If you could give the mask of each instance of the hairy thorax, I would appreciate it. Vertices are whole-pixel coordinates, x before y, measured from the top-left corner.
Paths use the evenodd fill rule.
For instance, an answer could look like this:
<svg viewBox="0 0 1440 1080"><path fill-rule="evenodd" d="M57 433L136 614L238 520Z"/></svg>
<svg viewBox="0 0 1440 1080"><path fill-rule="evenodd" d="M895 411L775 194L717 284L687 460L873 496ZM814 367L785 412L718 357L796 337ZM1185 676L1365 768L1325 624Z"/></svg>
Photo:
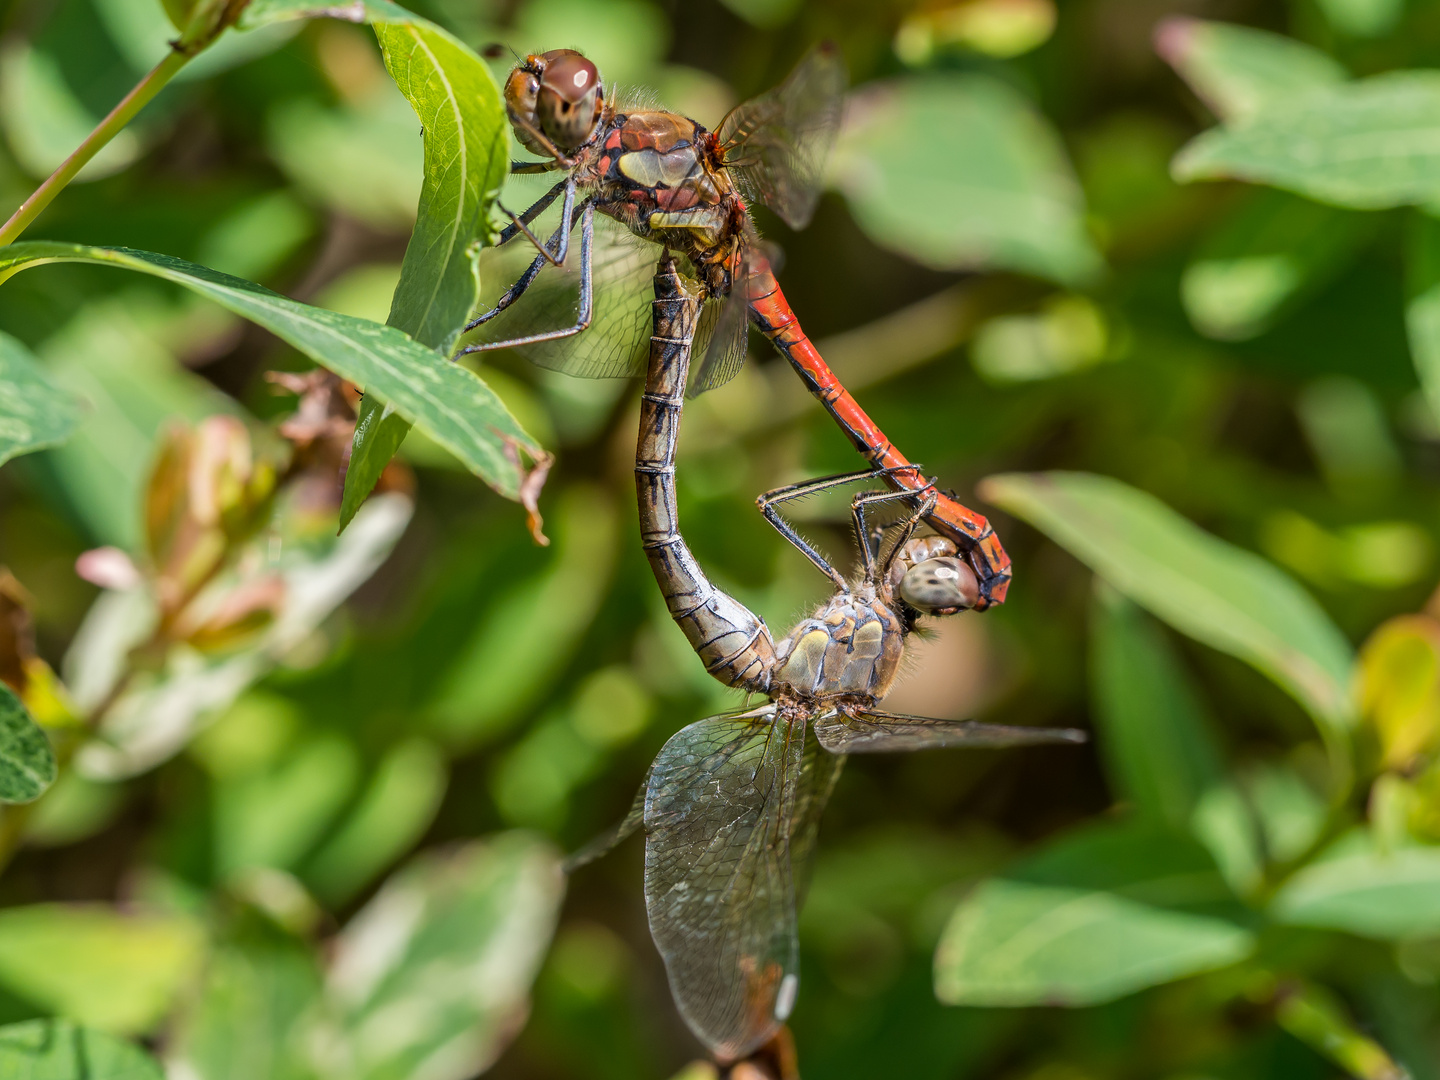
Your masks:
<svg viewBox="0 0 1440 1080"><path fill-rule="evenodd" d="M642 236L662 244L690 258L713 296L728 292L730 275L743 233L745 207L716 156L720 153L710 132L685 116L656 109L615 114L590 152L589 180L597 189L597 208Z"/></svg>
<svg viewBox="0 0 1440 1080"><path fill-rule="evenodd" d="M791 695L805 699L849 699L859 705L873 705L888 692L896 676L903 650L905 627L900 617L869 588L863 587L847 594L837 595L811 617L801 622L777 645L775 670L771 693L779 698Z"/></svg>

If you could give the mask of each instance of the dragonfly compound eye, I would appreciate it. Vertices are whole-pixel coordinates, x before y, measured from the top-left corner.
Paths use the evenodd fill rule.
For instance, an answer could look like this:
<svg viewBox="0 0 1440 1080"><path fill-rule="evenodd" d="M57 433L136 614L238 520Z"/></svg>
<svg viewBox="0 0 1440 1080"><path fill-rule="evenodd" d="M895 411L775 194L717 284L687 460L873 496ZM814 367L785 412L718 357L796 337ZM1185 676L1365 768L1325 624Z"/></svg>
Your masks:
<svg viewBox="0 0 1440 1080"><path fill-rule="evenodd" d="M961 559L953 557L942 557L923 561L912 567L902 579L899 588L900 597L909 605L922 613L934 615L948 615L974 607L979 597L978 581L972 569Z"/></svg>
<svg viewBox="0 0 1440 1080"><path fill-rule="evenodd" d="M517 138L531 153L547 157L550 149L537 137L540 129L537 113L537 99L540 88L540 57L530 57L523 63L514 68L506 81L504 93L508 114Z"/></svg>
<svg viewBox="0 0 1440 1080"><path fill-rule="evenodd" d="M581 54L572 50L557 50L543 55L544 66L536 106L540 127L559 149L565 152L576 150L591 139L601 118L603 94L598 70L594 64Z"/></svg>

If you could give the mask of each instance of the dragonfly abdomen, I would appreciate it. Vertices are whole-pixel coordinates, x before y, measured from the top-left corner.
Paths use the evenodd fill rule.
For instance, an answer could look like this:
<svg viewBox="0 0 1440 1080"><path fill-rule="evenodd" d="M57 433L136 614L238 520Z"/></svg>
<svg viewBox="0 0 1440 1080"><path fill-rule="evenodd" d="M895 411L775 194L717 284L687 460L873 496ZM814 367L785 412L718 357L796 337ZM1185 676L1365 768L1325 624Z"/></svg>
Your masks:
<svg viewBox="0 0 1440 1080"><path fill-rule="evenodd" d="M670 612L709 672L726 685L763 693L768 691L775 659L775 645L766 624L739 602L710 583L679 531L674 475L678 430L699 303L687 293L671 259L657 273L650 366L642 400L635 472L642 544Z"/></svg>

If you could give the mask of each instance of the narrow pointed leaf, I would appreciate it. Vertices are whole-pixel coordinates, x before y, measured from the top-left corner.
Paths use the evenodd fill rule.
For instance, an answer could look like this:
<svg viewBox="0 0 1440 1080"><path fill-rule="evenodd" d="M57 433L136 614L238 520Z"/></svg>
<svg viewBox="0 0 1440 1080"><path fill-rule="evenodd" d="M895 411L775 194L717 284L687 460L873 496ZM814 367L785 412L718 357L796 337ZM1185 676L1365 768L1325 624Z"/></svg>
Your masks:
<svg viewBox="0 0 1440 1080"><path fill-rule="evenodd" d="M424 137L424 176L416 223L406 251L388 322L447 358L478 299L479 287L475 258L488 229L488 214L507 173L509 144L504 110L487 65L470 49L428 21L375 25L388 71L419 117ZM347 524L407 435L411 422L370 392L362 403L346 474L340 527Z"/></svg>
<svg viewBox="0 0 1440 1080"><path fill-rule="evenodd" d="M455 455L503 496L518 498L524 475L507 443L537 454L541 451L488 386L471 372L450 363L397 329L299 303L256 284L165 255L120 248L97 247L61 242L38 241L15 244L0 250L0 283L27 267L53 262L82 262L126 268L174 282L262 326L341 377L379 392L401 414Z"/></svg>
<svg viewBox="0 0 1440 1080"><path fill-rule="evenodd" d="M1222 120L1234 120L1249 116L1263 108L1346 80L1349 75L1340 63L1318 49L1282 35L1245 26L1175 16L1162 22L1155 36L1156 50Z"/></svg>
<svg viewBox="0 0 1440 1080"><path fill-rule="evenodd" d="M23 343L0 332L0 465L14 457L64 442L74 430L79 420L79 405L71 396L57 389L45 378L37 361Z"/></svg>
<svg viewBox="0 0 1440 1080"><path fill-rule="evenodd" d="M1399 71L1323 89L1261 109L1243 121L1226 124L1203 133L1182 149L1172 166L1178 180L1236 179L1283 188L1323 201L1359 209L1377 209L1430 202L1440 197L1440 71Z"/></svg>
<svg viewBox="0 0 1440 1080"><path fill-rule="evenodd" d="M1208 534L1150 495L1112 478L1084 473L1056 472L1041 474L1005 474L986 479L983 496L1035 526L1097 572L1121 592L1186 635L1250 663L1289 692L1310 712L1328 735L1338 735L1350 726L1355 712L1349 689L1354 658L1351 646L1316 601L1289 576L1263 558Z"/></svg>

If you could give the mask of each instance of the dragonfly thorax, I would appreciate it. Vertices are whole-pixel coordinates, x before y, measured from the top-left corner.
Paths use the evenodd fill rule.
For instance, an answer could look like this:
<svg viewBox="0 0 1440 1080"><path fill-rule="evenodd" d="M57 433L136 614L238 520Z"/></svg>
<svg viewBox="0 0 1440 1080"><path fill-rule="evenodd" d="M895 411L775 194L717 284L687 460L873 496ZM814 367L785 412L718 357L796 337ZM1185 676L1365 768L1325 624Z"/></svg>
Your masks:
<svg viewBox="0 0 1440 1080"><path fill-rule="evenodd" d="M804 620L777 644L771 694L782 699L793 696L807 701L841 698L872 706L887 693L898 671L907 630L904 620L867 585L853 592L837 594L813 616Z"/></svg>

